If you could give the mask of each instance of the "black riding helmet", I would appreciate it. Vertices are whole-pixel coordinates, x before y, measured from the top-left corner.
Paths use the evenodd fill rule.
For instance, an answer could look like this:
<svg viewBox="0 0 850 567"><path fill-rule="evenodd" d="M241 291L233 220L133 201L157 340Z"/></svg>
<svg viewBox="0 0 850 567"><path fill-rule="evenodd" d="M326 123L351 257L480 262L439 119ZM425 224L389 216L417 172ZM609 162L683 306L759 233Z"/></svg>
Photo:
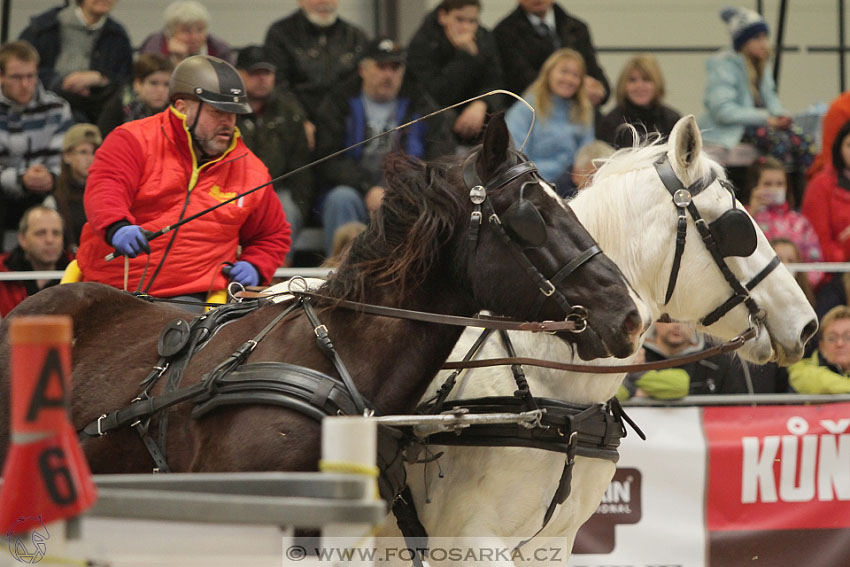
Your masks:
<svg viewBox="0 0 850 567"><path fill-rule="evenodd" d="M174 70L170 78L169 93L172 103L176 98L185 97L200 100L221 111L238 114L247 114L253 112L247 101L247 96L244 84L240 75L232 65L222 59L205 55L196 55L184 59Z"/></svg>

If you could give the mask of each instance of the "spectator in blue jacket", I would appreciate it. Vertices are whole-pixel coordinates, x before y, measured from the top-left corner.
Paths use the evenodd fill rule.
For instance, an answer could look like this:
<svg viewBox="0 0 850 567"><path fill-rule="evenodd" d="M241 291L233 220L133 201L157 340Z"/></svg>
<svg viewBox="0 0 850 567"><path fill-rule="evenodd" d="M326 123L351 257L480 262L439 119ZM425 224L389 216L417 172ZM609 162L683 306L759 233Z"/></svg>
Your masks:
<svg viewBox="0 0 850 567"><path fill-rule="evenodd" d="M550 182L554 182L562 197L572 187L571 170L579 149L594 141L594 114L592 105L582 85L586 74L583 57L576 50L563 48L554 52L544 63L538 76L525 93L526 100L536 111L534 126L523 152L537 165L541 175ZM531 125L532 113L521 101L517 101L508 111L506 117L507 125L517 147L522 146Z"/></svg>
<svg viewBox="0 0 850 567"><path fill-rule="evenodd" d="M32 43L40 55L39 77L46 88L55 92L70 102L72 108L86 122L97 123L102 106L117 90L121 85L130 81L132 74L133 54L130 40L124 27L109 15L117 0L76 0L72 4L53 8L33 18L20 37Z"/></svg>
<svg viewBox="0 0 850 567"><path fill-rule="evenodd" d="M379 38L368 45L358 66L359 75L328 94L317 111L317 155L325 156L434 111L436 104L405 76L405 51L390 39ZM441 114L353 149L322 164L319 171L322 186L329 189L320 206L327 256L331 255L334 232L341 226L352 221L368 222L369 215L379 207L384 193L384 179L383 162L386 155L395 149L422 159L429 159L452 152L451 136Z"/></svg>

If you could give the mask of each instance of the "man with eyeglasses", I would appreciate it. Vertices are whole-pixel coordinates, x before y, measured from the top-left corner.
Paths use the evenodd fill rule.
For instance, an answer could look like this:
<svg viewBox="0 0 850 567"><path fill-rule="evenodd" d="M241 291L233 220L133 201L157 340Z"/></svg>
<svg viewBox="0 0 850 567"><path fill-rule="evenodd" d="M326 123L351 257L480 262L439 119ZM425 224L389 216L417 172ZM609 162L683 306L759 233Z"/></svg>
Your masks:
<svg viewBox="0 0 850 567"><path fill-rule="evenodd" d="M811 357L806 358L789 367L789 380L794 389L800 394L835 394L850 393L850 307L841 304L827 312L821 320L818 348Z"/></svg>
<svg viewBox="0 0 850 567"><path fill-rule="evenodd" d="M60 172L62 142L66 132L73 123L70 106L65 100L43 88L37 74L39 55L32 45L25 41L16 41L0 46L0 235L16 226L25 210L42 202L55 189L55 178Z"/></svg>

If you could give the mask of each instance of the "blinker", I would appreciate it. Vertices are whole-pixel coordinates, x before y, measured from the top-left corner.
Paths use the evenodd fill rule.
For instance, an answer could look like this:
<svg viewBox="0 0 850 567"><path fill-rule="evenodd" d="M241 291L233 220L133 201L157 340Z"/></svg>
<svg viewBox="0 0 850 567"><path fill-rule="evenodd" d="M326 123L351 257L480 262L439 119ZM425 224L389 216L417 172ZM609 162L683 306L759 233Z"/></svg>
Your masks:
<svg viewBox="0 0 850 567"><path fill-rule="evenodd" d="M542 247L547 241L547 235L545 222L537 208L529 201L524 198L523 193L526 183L521 187L519 199L501 215L502 222L509 234L525 246L536 247Z"/></svg>
<svg viewBox="0 0 850 567"><path fill-rule="evenodd" d="M744 257L751 255L757 247L757 235L752 221L745 211L736 208L725 211L719 218L712 222L708 226L722 256L727 257L733 256Z"/></svg>

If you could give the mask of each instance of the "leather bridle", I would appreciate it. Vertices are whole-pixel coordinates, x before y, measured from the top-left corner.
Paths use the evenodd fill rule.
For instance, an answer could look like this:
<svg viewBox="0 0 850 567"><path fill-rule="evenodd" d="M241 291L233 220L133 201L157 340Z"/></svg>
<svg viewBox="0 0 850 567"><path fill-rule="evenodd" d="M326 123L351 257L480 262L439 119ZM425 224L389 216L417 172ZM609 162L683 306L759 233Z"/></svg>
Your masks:
<svg viewBox="0 0 850 567"><path fill-rule="evenodd" d="M692 199L716 180L716 174L712 171L709 177L698 180L686 188L674 171L666 153L654 166L663 184L670 194L678 212L676 247L664 303L668 304L675 288L684 247L687 230L686 210L691 215L705 245L733 292L731 297L699 320L700 324L707 327L715 323L740 303L744 303L750 314L750 324L756 328L764 321L766 315L749 293L781 263L776 255L758 274L743 285L723 259L729 256L748 256L754 252L757 244L757 236L750 217L742 210L736 207L733 186L724 180L719 181L732 197L733 208L711 223L706 223Z"/></svg>
<svg viewBox="0 0 850 567"><path fill-rule="evenodd" d="M539 226L544 222L538 210L520 194L520 200L510 208L518 207L512 221L504 223L494 209L488 193L498 189L526 174L532 174L538 182L543 181L535 164L531 161L525 160L519 152L513 152L521 161L505 169L485 183L480 178L476 169L478 151L474 151L465 159L463 166L463 180L469 191L469 197L474 206L470 216L469 239L474 249L477 245L479 229L486 215L489 225L508 248L519 264L523 266L526 272L538 288L541 294L531 309L530 319L536 321L547 299L553 299L566 314L565 321L575 321L575 328L570 332L581 333L587 328L587 310L581 305L571 305L567 299L556 287L580 267L602 251L596 243L567 263L550 278L546 278L529 258L518 241L522 238L517 236L530 227L532 231L541 232ZM510 209L502 216L506 218ZM513 225L514 223L523 225L522 227Z"/></svg>

